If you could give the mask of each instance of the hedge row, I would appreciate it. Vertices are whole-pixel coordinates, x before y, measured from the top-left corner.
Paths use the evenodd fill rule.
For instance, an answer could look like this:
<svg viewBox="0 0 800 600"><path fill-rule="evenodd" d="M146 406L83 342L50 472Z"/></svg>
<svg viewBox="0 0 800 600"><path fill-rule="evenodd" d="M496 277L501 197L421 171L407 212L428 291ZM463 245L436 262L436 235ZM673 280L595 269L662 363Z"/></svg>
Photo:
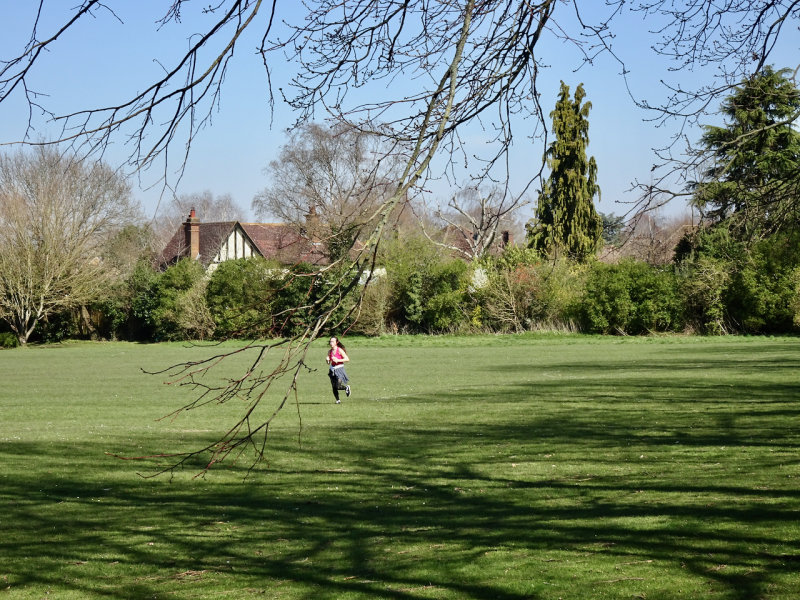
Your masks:
<svg viewBox="0 0 800 600"><path fill-rule="evenodd" d="M513 332L543 329L633 335L661 332L730 333L796 333L800 331L800 261L796 235L773 237L748 248L713 231L695 240L690 250L673 265L655 267L633 259L614 264L595 262L583 265L543 260L524 248L509 248L502 256L486 258L474 264L448 258L424 239L407 239L389 244L382 255L384 267L365 288L357 286L344 293L330 294L342 273L328 271L320 277L310 265L298 265L288 270L259 258L224 262L209 277L198 263L184 260L163 272L155 272L145 261L103 301L91 307L89 320L68 312L42 325L41 334L45 340L87 336L145 341L196 339L254 338L289 335L304 328L319 307L337 306L329 328L370 335L389 333L434 333L478 331ZM363 291L363 300L357 311L353 311L358 296Z"/></svg>

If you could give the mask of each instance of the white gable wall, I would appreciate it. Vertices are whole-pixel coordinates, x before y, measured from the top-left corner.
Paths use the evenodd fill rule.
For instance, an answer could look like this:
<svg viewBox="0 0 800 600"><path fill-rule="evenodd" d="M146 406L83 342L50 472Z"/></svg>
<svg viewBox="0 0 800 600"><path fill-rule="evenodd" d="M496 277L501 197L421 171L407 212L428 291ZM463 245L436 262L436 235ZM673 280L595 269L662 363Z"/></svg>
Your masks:
<svg viewBox="0 0 800 600"><path fill-rule="evenodd" d="M241 258L247 258L260 255L257 250L244 233L237 225L225 241L221 244L219 250L209 265L208 270L209 273L213 272L219 263L229 260Z"/></svg>

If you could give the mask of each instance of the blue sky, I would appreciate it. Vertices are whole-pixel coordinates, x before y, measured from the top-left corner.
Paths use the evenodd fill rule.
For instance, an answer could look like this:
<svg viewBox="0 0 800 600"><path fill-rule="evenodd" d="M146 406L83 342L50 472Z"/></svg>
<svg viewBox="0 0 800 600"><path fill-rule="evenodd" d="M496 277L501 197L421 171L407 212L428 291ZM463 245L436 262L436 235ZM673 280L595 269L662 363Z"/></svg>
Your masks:
<svg viewBox="0 0 800 600"><path fill-rule="evenodd" d="M188 34L202 30L204 17L192 14L196 10L191 3L185 8L182 25L170 24L159 31L154 24L166 4L158 0L110 3L123 23L107 12L87 20L58 43L37 68L30 81L31 87L49 93L42 101L58 114L120 101L143 87L163 70L156 57L165 65L188 45ZM273 116L268 111L266 81L260 59L253 50L259 39L253 36L242 41L227 77L220 108L213 116L213 124L196 137L178 194L209 190L216 195L229 194L248 212L253 195L270 183L262 169L276 156L295 117L278 99ZM651 148L666 145L678 124L657 127L648 113L636 107L620 74L621 66L607 54L580 68L581 58L567 43L551 42L538 48L549 67L542 72L539 87L545 112L552 110L561 78L573 89L582 82L591 103L589 153L597 159L602 196L598 210L623 214L628 208L622 203L635 201L635 193L627 191L633 180L648 181L655 158ZM691 85L708 78L712 72L670 73L668 64L649 49L655 39L636 15L624 15L617 24L614 50L626 63L631 94L656 101L665 94L661 79ZM5 60L27 40L36 2L0 0L0 12L3 16L0 57ZM24 132L28 114L21 98L17 96L0 105L0 142L18 141ZM511 168L523 174L541 159L544 149L541 140L528 139L525 134L533 125L518 124ZM145 189L160 173L144 173L135 191L149 216L156 212L160 191ZM794 37L778 50L775 66L790 66L797 56L796 26ZM56 130L39 115L34 114L35 136L50 137ZM105 155L112 165L122 160L121 139ZM443 184L430 186L434 195L444 199L450 189ZM60 11L75 4L52 0L44 7ZM39 31L50 31L57 21L45 18ZM276 88L288 74L276 67ZM682 212L682 206L671 206L670 212ZM688 131L689 138L696 139L700 132ZM472 133L473 142L480 143L480 134ZM286 3L297 10L299 2Z"/></svg>

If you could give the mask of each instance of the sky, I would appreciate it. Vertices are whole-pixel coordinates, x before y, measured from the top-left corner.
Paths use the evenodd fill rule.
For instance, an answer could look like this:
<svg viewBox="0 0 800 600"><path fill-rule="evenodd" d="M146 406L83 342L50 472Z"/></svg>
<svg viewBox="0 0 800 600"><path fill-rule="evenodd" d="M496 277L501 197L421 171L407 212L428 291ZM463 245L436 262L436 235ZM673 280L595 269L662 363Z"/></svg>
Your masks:
<svg viewBox="0 0 800 600"><path fill-rule="evenodd" d="M596 158L601 196L596 208L605 213L624 214L639 195L630 189L634 180L648 182L656 158L652 149L666 145L680 125L677 121L658 126L653 114L637 107L630 96L657 101L666 95L662 81L693 86L711 76L708 70L676 73L650 49L656 38L636 15L622 15L617 25L614 49L629 71L627 80L620 75L621 66L610 54L601 55L587 65L568 43L552 41L538 48L548 67L542 70L538 84L545 113L549 114L556 100L561 79L573 89L582 82L591 105L588 153ZM39 99L52 111L62 114L91 107L118 103L142 88L188 46L191 34L202 30L206 19L191 2L183 8L182 22L158 28L154 23L165 11L163 0L109 1L116 14L103 11L81 23L53 46L30 76L29 88L47 93ZM252 35L241 42L227 76L222 98L210 124L195 140L177 194L211 191L215 195L230 194L252 219L250 208L252 198L270 182L263 169L276 157L296 116L278 97L271 115L264 69L254 50L260 38ZM0 60L8 60L27 41L38 2L1 0ZM520 174L519 181L539 162L545 149L542 140L528 137L532 124L520 123L517 128L511 160L512 172ZM27 106L18 92L0 105L0 144L22 140L28 121ZM171 194L160 186L149 188L161 173L153 170L133 178L134 191L148 217L155 215ZM45 0L39 36L49 34L74 2ZM796 66L799 37L795 26L775 53L777 67ZM58 130L42 114L32 114L32 139L52 137ZM116 138L103 158L115 166L125 157L122 139ZM443 201L452 190L444 181L429 186L432 202ZM274 64L274 88L287 84L288 65ZM480 144L481 131L471 130L465 142ZM685 205L671 205L666 211L676 214L686 212ZM284 2L290 13L302 9L300 2ZM686 136L696 140L701 131L689 129Z"/></svg>

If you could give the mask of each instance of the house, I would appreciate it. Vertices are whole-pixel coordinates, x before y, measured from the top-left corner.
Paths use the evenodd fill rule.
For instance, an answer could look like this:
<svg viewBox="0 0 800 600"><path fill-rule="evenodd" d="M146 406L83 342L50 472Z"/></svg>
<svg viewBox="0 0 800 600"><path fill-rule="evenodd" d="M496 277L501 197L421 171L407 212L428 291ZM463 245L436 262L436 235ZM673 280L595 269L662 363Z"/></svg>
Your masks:
<svg viewBox="0 0 800 600"><path fill-rule="evenodd" d="M317 265L327 264L328 260L323 243L306 237L296 228L286 224L274 223L243 223L236 221L202 223L192 207L188 218L175 233L165 247L159 259L159 267L165 268L186 257L199 261L211 273L220 263L228 260L258 256L277 261L285 265L291 265L306 262Z"/></svg>

